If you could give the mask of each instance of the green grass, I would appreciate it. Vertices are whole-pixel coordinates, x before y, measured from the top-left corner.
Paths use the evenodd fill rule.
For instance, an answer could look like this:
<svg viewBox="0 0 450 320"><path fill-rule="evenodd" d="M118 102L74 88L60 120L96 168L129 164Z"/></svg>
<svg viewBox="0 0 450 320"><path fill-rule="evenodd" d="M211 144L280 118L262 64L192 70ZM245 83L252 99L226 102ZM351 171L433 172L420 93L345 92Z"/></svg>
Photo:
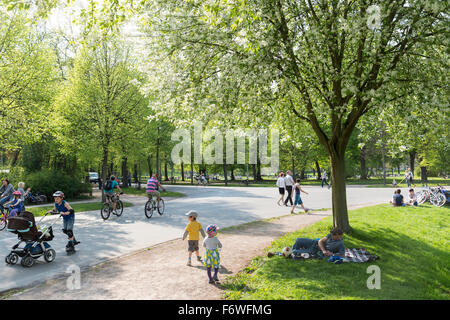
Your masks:
<svg viewBox="0 0 450 320"><path fill-rule="evenodd" d="M89 203L75 204L70 204L76 213L81 212L99 210L101 209L102 203L100 202L93 202ZM28 211L32 213L36 216L42 216L48 211L53 209L53 205L48 205L50 206L36 207L30 207L26 208L27 210ZM129 207L133 206L133 204L128 202L123 202L124 207Z"/></svg>
<svg viewBox="0 0 450 320"><path fill-rule="evenodd" d="M139 195L146 196L147 194L144 185L144 187L139 190L135 188L129 188L131 187L125 188L121 188L125 195ZM162 192L161 193L161 197L184 197L185 195L183 193L170 191L164 191Z"/></svg>
<svg viewBox="0 0 450 320"><path fill-rule="evenodd" d="M353 231L343 236L345 245L350 248L365 248L370 252L379 256L380 260L369 263L347 263L335 265L324 260L316 260L298 261L277 256L270 258L256 256L245 270L224 282L226 299L249 299L253 300L276 299L450 299L450 218L450 208L446 207L439 208L426 205L419 207L392 207L388 205L379 205L371 207L349 211L350 221ZM333 225L330 217L320 222L308 227L286 235L274 241L268 251L281 251L284 246L292 246L297 237L315 238L325 236ZM378 265L381 271L381 289L368 290L366 283L367 279L370 275L366 273L367 267L373 264Z"/></svg>

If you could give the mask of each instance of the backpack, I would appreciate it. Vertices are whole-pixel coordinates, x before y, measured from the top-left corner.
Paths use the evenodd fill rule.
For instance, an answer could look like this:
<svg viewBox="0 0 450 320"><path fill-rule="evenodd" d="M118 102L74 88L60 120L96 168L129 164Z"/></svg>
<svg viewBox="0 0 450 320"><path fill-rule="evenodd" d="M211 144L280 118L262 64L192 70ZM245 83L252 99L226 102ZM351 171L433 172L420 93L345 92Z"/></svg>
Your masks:
<svg viewBox="0 0 450 320"><path fill-rule="evenodd" d="M105 191L108 191L112 190L112 180L107 180L104 188Z"/></svg>

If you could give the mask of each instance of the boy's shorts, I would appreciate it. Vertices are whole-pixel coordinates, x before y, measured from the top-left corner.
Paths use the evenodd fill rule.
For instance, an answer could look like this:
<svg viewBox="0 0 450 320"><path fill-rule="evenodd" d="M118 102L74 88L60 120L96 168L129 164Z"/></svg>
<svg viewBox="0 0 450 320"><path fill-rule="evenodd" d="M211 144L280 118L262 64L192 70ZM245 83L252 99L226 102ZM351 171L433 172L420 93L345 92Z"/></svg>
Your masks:
<svg viewBox="0 0 450 320"><path fill-rule="evenodd" d="M303 203L299 194L296 194L295 196L294 205L299 205L299 204L301 205Z"/></svg>
<svg viewBox="0 0 450 320"><path fill-rule="evenodd" d="M67 218L63 218L63 229L68 230L72 230L73 232L73 228L75 219L75 217L74 216Z"/></svg>
<svg viewBox="0 0 450 320"><path fill-rule="evenodd" d="M188 251L191 252L198 251L199 249L199 240L188 240Z"/></svg>

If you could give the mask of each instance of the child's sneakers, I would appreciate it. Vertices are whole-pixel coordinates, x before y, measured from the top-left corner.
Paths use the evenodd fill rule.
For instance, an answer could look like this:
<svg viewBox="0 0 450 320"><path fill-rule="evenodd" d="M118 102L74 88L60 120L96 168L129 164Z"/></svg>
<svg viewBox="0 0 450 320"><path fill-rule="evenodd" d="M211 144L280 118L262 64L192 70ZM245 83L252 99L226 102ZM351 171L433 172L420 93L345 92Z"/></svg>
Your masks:
<svg viewBox="0 0 450 320"><path fill-rule="evenodd" d="M191 261L191 260L192 259L188 258L187 266L192 266Z"/></svg>

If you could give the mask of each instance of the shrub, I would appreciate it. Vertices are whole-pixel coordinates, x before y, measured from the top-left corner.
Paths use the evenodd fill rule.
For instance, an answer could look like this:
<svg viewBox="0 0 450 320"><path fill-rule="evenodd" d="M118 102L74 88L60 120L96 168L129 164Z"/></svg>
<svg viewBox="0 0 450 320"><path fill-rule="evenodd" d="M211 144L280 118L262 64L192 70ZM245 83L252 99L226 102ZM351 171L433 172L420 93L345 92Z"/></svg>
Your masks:
<svg viewBox="0 0 450 320"><path fill-rule="evenodd" d="M81 175L70 176L61 171L55 170L45 169L40 171L26 174L24 180L26 184L26 188L30 187L33 192L39 192L46 195L48 199L51 199L54 192L59 190L63 192L66 198L74 198L78 196L82 193L87 193L91 191L91 184L83 182L83 179Z"/></svg>

